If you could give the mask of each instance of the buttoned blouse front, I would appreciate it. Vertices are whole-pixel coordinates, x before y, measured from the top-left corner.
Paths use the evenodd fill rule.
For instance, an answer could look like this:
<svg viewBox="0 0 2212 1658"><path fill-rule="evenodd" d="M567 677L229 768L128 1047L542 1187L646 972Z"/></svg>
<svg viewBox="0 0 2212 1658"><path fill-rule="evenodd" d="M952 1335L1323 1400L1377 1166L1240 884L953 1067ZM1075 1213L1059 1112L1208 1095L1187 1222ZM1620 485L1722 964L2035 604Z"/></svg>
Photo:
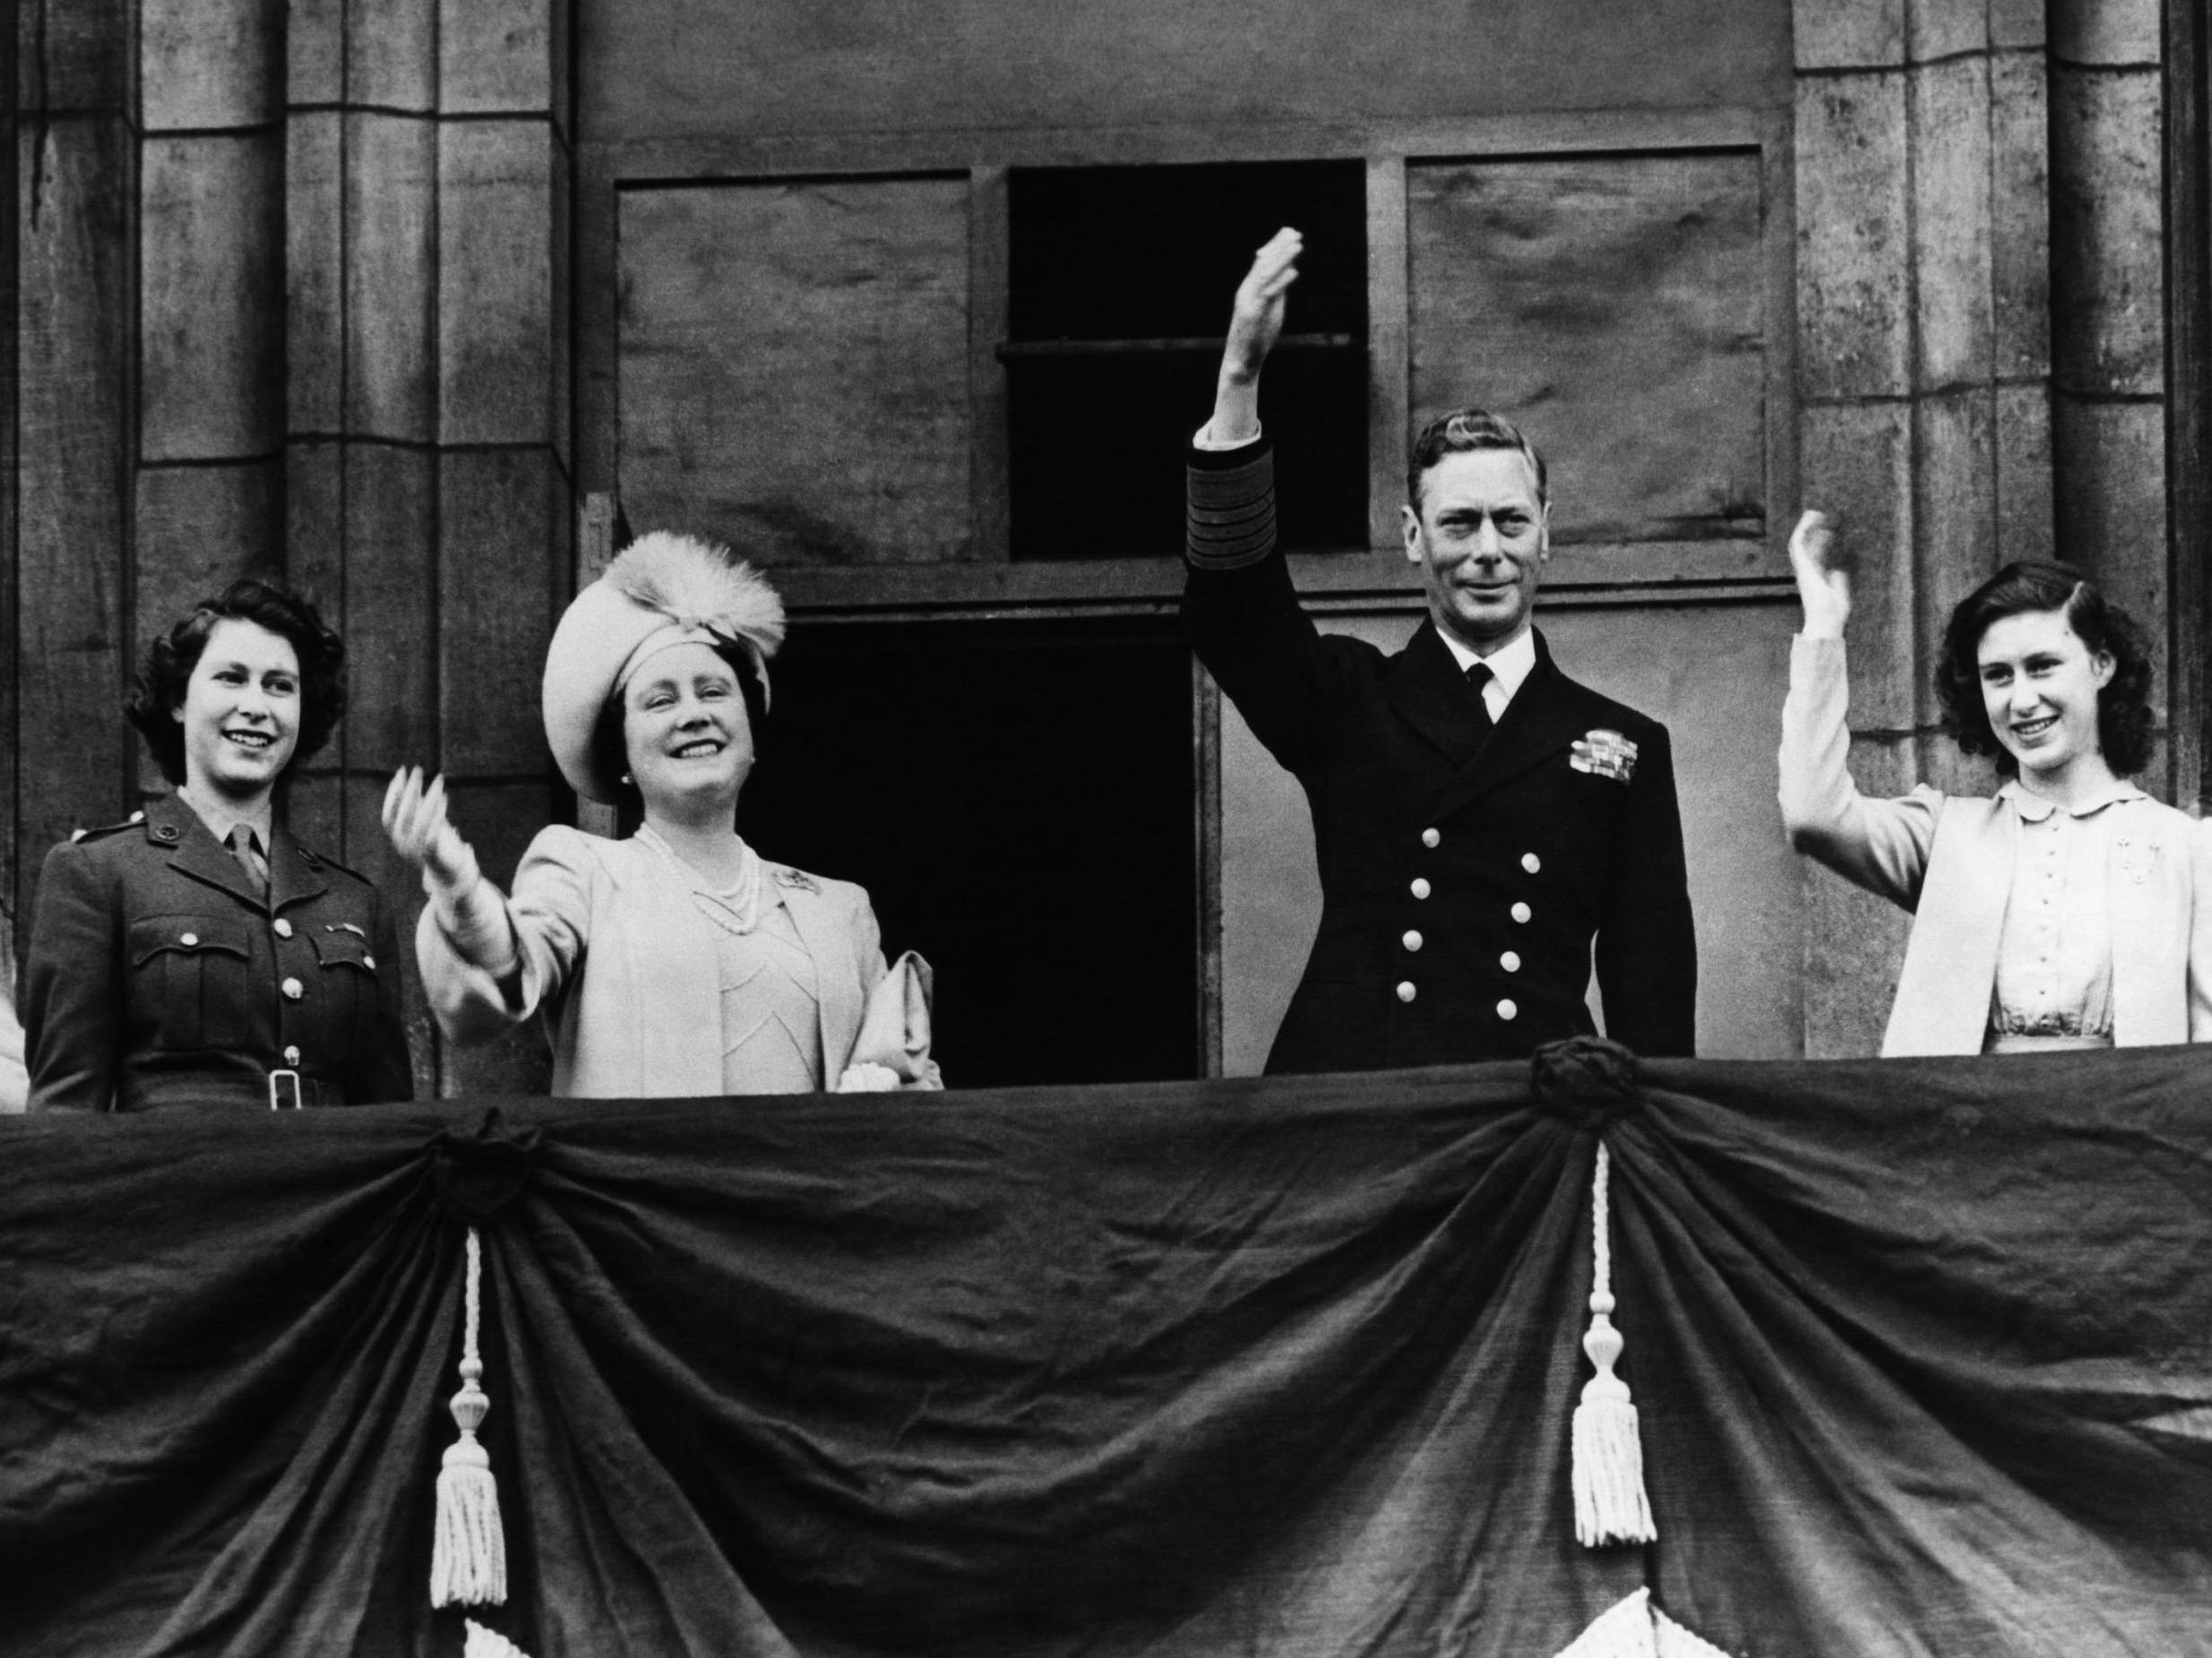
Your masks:
<svg viewBox="0 0 2212 1658"><path fill-rule="evenodd" d="M1991 1035L2112 1038L2112 935L2107 877L2120 802L2144 797L2141 790L2118 780L2077 806L2067 808L2029 792L2016 778L1998 791L2018 814L2019 832L2013 877L2000 939L1990 1016Z"/></svg>

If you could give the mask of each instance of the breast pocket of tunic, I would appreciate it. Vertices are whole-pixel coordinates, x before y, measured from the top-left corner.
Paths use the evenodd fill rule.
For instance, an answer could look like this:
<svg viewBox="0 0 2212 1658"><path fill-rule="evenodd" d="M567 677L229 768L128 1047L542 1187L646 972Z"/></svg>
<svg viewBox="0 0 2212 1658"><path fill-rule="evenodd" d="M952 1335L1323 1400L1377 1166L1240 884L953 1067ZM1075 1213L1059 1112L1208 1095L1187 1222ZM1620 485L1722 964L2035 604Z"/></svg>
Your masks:
<svg viewBox="0 0 2212 1658"><path fill-rule="evenodd" d="M155 1048L175 1051L244 1047L250 1040L250 943L245 923L231 917L185 915L138 918L130 924L128 943L133 1024L151 1030Z"/></svg>
<svg viewBox="0 0 2212 1658"><path fill-rule="evenodd" d="M377 963L363 931L350 923L317 923L310 932L319 961L316 989L325 1023L326 1041L334 1046L348 1045L363 1035L375 1010Z"/></svg>

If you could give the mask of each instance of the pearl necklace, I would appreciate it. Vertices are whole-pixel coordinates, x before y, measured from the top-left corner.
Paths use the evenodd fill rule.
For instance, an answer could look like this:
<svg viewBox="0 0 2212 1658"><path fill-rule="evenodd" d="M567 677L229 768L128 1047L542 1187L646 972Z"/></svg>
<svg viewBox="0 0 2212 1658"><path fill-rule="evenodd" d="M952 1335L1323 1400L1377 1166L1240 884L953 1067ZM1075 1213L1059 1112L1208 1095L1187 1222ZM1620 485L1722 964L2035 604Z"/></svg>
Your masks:
<svg viewBox="0 0 2212 1658"><path fill-rule="evenodd" d="M729 886L717 892L703 884L704 878L673 850L660 835L649 825L641 825L635 836L651 849L690 895L697 910L714 924L736 936L750 934L759 924L762 891L762 862L755 852L740 839L741 856L739 874Z"/></svg>

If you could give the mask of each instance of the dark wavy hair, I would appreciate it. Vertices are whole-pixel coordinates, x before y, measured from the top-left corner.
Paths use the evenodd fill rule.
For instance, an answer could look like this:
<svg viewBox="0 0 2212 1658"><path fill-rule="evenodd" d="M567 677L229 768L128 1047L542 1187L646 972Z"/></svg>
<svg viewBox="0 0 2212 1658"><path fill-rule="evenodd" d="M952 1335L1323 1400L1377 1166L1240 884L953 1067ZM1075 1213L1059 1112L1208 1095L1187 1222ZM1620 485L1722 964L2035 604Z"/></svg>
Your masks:
<svg viewBox="0 0 2212 1658"><path fill-rule="evenodd" d="M1977 659L1979 644L1989 627L2008 616L2059 611L2092 654L2110 654L2116 672L2098 694L2097 730L2104 758L2116 776L2132 776L2148 765L2152 753L2151 666L2147 636L2137 623L2071 566L2044 561L2020 561L2007 565L1957 605L1947 625L1935 684L1947 725L1963 753L1993 756L2001 775L2016 775L2017 760L1997 738L1986 715Z"/></svg>
<svg viewBox="0 0 2212 1658"><path fill-rule="evenodd" d="M1418 511L1422 498L1422 481L1426 472L1440 463L1447 454L1487 450L1512 451L1522 455L1533 470L1539 505L1548 503L1548 475L1545 460L1526 436L1511 422L1486 410L1469 407L1451 410L1426 425L1414 440L1407 476L1407 501Z"/></svg>
<svg viewBox="0 0 2212 1658"><path fill-rule="evenodd" d="M289 641L300 663L301 718L292 764L319 752L342 718L348 703L345 645L339 634L325 624L312 602L281 586L246 577L206 600L148 645L122 710L144 740L163 776L176 786L186 780L184 733L173 715L184 701L186 687L216 624L228 619L253 623Z"/></svg>
<svg viewBox="0 0 2212 1658"><path fill-rule="evenodd" d="M617 807L633 814L642 811L642 796L634 784L622 781L628 774L628 762L624 735L624 697L619 690L609 694L595 723L592 737L593 768L606 777L616 779ZM741 692L757 766L762 749L766 712L766 694L751 655L742 648L719 640L710 648L731 668Z"/></svg>

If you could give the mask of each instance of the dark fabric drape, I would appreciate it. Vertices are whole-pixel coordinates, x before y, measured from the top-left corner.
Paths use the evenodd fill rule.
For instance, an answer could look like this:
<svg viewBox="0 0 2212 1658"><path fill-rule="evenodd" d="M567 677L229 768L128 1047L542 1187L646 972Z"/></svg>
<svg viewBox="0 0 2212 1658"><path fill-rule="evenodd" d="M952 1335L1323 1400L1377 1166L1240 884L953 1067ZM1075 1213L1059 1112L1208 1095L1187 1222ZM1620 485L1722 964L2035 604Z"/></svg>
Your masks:
<svg viewBox="0 0 2212 1658"><path fill-rule="evenodd" d="M511 1603L478 1616L531 1654L1088 1658L1453 1654L1547 1658L1640 1585L1673 1619L1733 1654L2071 1657L2212 1652L2212 1055L2145 1052L1824 1066L1647 1062L1628 1098L1511 1065L1209 1085L629 1104L518 1100L276 1115L211 1112L0 1121L0 1651L33 1654L458 1653L461 1619L427 1605L434 1484L456 1379L464 1225L484 1237L487 1428L510 1551ZM1659 1542L1589 1551L1575 1543L1568 1456L1591 1276L1589 1182L1598 1135L1612 1147L1614 1276Z"/></svg>

